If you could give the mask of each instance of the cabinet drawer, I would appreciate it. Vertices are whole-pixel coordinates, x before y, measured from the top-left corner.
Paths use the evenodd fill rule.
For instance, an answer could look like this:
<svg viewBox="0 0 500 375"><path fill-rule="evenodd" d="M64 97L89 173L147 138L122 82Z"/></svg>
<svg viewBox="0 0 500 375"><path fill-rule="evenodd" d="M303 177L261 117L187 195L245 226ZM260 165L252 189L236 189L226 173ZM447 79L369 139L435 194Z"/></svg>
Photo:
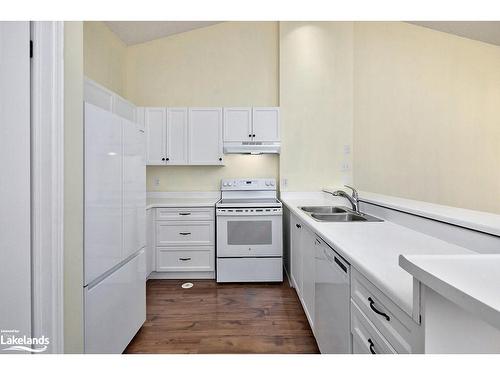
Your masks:
<svg viewBox="0 0 500 375"><path fill-rule="evenodd" d="M157 272L163 272L167 271L174 272L209 271L214 271L214 250L210 247L205 248L192 248L180 250L172 250L168 248L157 248Z"/></svg>
<svg viewBox="0 0 500 375"><path fill-rule="evenodd" d="M416 353L420 352L420 345L424 346L421 339L421 327L408 315L396 305L384 294L362 275L358 271L353 270L351 280L351 297L365 315L382 334L398 353Z"/></svg>
<svg viewBox="0 0 500 375"><path fill-rule="evenodd" d="M351 332L353 336L353 354L395 354L396 352L387 341L368 319L354 302L351 301Z"/></svg>
<svg viewBox="0 0 500 375"><path fill-rule="evenodd" d="M156 246L205 246L214 244L214 222L178 222L160 221L156 223Z"/></svg>
<svg viewBox="0 0 500 375"><path fill-rule="evenodd" d="M214 220L214 208L156 208L156 220L165 220L186 221L190 221L197 220L195 221L206 220Z"/></svg>

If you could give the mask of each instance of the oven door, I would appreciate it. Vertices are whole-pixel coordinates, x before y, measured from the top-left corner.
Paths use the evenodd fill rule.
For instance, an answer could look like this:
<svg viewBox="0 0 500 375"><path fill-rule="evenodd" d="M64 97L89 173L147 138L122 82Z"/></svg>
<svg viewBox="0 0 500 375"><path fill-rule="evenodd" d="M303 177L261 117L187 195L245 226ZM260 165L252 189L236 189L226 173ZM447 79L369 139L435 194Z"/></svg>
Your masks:
<svg viewBox="0 0 500 375"><path fill-rule="evenodd" d="M282 215L227 215L217 213L217 257L282 257Z"/></svg>

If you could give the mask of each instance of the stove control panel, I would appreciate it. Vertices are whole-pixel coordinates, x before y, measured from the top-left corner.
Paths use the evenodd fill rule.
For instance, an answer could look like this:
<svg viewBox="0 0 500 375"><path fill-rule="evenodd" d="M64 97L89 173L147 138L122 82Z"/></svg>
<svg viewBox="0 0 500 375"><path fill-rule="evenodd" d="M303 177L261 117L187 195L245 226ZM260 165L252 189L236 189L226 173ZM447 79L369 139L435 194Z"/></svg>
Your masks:
<svg viewBox="0 0 500 375"><path fill-rule="evenodd" d="M225 179L221 181L221 190L233 190L237 191L248 190L252 191L261 190L277 190L276 180L272 178L267 179Z"/></svg>

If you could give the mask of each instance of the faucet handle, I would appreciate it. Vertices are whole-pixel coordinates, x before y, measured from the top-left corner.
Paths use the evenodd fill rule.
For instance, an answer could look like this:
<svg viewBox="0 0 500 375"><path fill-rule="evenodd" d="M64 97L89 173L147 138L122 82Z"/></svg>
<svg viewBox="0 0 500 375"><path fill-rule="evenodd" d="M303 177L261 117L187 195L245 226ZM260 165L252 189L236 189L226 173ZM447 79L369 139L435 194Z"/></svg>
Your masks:
<svg viewBox="0 0 500 375"><path fill-rule="evenodd" d="M352 190L352 197L357 200L358 198L358 193L357 189L354 188L354 187L347 185L343 185L346 187Z"/></svg>

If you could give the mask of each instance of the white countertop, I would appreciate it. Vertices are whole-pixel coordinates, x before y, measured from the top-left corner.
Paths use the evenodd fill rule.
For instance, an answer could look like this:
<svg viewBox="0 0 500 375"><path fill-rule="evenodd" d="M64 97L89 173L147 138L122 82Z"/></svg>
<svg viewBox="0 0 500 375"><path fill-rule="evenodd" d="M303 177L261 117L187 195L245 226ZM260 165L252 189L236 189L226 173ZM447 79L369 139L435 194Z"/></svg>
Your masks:
<svg viewBox="0 0 500 375"><path fill-rule="evenodd" d="M475 254L473 255L405 255L400 257L400 265L418 280L446 298L470 312L477 315L487 322L500 329L500 254Z"/></svg>
<svg viewBox="0 0 500 375"><path fill-rule="evenodd" d="M482 232L500 236L500 215L491 213L472 210L442 205L414 200L401 198L366 192L359 192L360 200L366 202L371 203L425 217Z"/></svg>
<svg viewBox="0 0 500 375"><path fill-rule="evenodd" d="M282 202L314 232L332 247L354 267L366 277L409 315L412 316L413 304L413 277L399 266L399 255L404 254L476 254L470 250L457 246L388 221L380 222L366 222L344 223L320 222L316 221L297 207L308 205L348 205L345 199L319 193L282 193L281 198Z"/></svg>
<svg viewBox="0 0 500 375"><path fill-rule="evenodd" d="M147 192L146 209L157 208L180 207L214 207L216 203L220 200L220 192Z"/></svg>

